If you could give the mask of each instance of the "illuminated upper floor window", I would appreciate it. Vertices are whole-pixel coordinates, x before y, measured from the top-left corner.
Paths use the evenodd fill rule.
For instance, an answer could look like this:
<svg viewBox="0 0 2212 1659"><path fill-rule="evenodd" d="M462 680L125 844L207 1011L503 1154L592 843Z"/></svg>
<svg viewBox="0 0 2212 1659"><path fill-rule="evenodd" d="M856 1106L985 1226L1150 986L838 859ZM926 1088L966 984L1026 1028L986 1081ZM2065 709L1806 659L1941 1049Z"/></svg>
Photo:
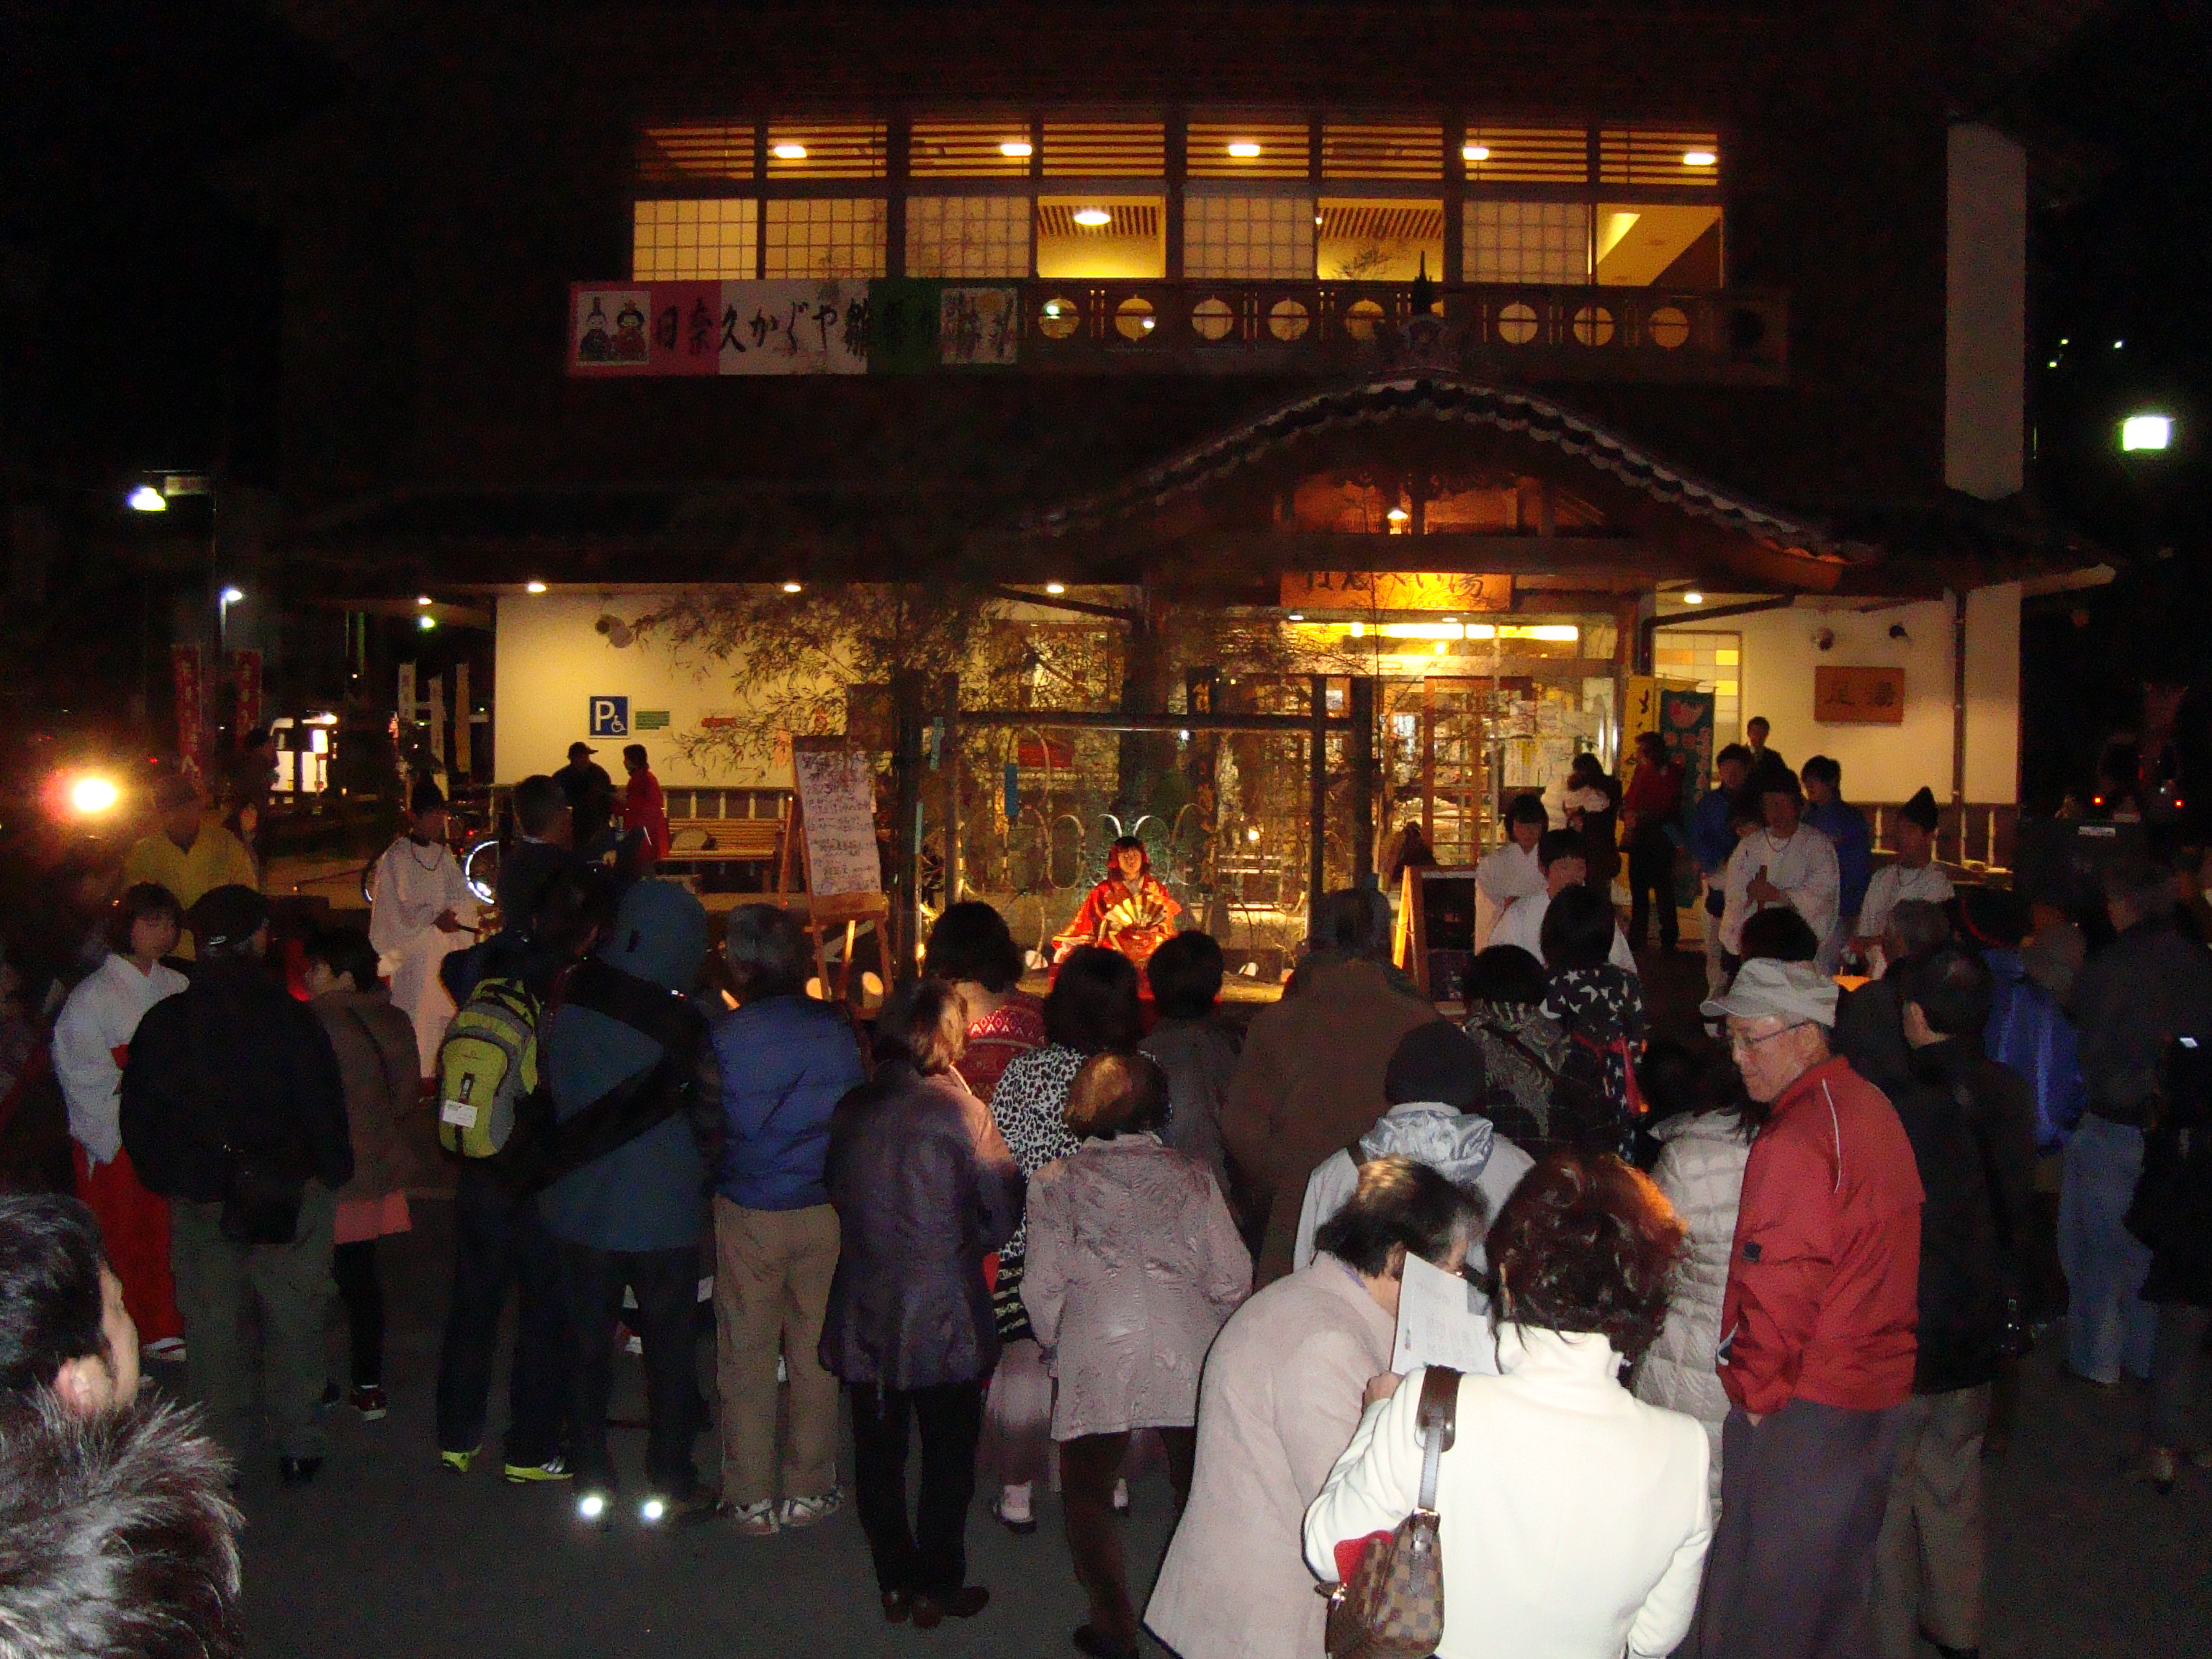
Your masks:
<svg viewBox="0 0 2212 1659"><path fill-rule="evenodd" d="M1637 185L1693 189L1714 189L1719 182L1720 155L1717 135L1706 130L1635 128L1603 130L1600 134L1600 184L1616 185Z"/></svg>
<svg viewBox="0 0 2212 1659"><path fill-rule="evenodd" d="M771 180L878 179L885 175L885 130L882 123L861 120L816 121L787 119L772 121L769 126L767 177Z"/></svg>
<svg viewBox="0 0 2212 1659"><path fill-rule="evenodd" d="M1164 176L1165 168L1165 127L1164 122L1060 121L1047 119L1042 125L1042 173L1050 178L1153 179Z"/></svg>
<svg viewBox="0 0 2212 1659"><path fill-rule="evenodd" d="M1328 123L1323 128L1322 172L1324 178L1418 181L1441 180L1443 170L1443 143L1442 124L1433 121Z"/></svg>
<svg viewBox="0 0 2212 1659"><path fill-rule="evenodd" d="M984 118L916 118L911 125L908 149L908 172L915 178L980 177L1027 177L1030 172L1034 145L1029 120L1020 117Z"/></svg>
<svg viewBox="0 0 2212 1659"><path fill-rule="evenodd" d="M1581 185L1589 182L1589 138L1585 129L1470 125L1462 145L1460 160L1470 185L1515 184Z"/></svg>
<svg viewBox="0 0 2212 1659"><path fill-rule="evenodd" d="M750 181L756 175L756 129L750 124L738 125L690 125L643 128L640 135L637 156L639 179L645 183L696 184L708 180Z"/></svg>
<svg viewBox="0 0 2212 1659"><path fill-rule="evenodd" d="M1191 119L1186 132L1186 171L1193 179L1304 179L1310 176L1311 131L1306 120L1292 118L1209 118Z"/></svg>

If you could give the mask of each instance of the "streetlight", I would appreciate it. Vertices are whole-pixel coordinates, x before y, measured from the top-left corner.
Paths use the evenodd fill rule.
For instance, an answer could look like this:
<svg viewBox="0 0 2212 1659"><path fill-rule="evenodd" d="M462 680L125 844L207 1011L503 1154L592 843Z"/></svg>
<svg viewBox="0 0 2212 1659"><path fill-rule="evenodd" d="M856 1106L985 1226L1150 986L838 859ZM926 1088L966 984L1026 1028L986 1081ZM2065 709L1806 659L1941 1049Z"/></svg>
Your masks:
<svg viewBox="0 0 2212 1659"><path fill-rule="evenodd" d="M227 623L228 608L246 599L245 593L234 586L225 586L218 593L218 639L219 651L227 651Z"/></svg>
<svg viewBox="0 0 2212 1659"><path fill-rule="evenodd" d="M131 510L141 513L161 513L167 511L167 501L161 491L150 484L142 483L130 492L126 499L126 504Z"/></svg>
<svg viewBox="0 0 2212 1659"><path fill-rule="evenodd" d="M2123 420L2120 428L2120 447L2124 452L2148 451L2164 451L2169 447L2172 439L2172 419L2169 415L2153 412L2142 412L2128 416Z"/></svg>

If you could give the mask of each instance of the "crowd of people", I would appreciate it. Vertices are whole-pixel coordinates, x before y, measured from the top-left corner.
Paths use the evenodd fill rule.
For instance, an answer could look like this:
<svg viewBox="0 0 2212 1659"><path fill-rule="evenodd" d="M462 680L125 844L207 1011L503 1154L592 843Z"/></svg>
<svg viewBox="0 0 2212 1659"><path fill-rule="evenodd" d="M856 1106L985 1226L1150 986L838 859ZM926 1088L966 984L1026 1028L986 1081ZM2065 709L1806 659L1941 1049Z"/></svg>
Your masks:
<svg viewBox="0 0 2212 1659"><path fill-rule="evenodd" d="M270 907L209 852L202 890L132 884L53 1026L82 1196L0 1200L0 1614L195 1632L110 1651L236 1651L236 1465L264 1446L288 1485L317 1479L333 1408L387 1412L377 1242L411 1225L404 1120L428 1105L453 1181L453 1256L435 1392L436 1459L461 1479L483 1458L503 1311L516 1304L500 1474L563 1492L582 1525L694 1526L758 1539L856 1514L886 1620L925 1629L988 1607L967 1553L971 1511L1027 1538L1057 1491L1084 1654L1127 1659L1146 1629L1183 1659L1321 1653L1336 1587L1417 1507L1440 1517L1444 1659L1534 1653L1748 1659L1978 1651L1988 1523L1980 1469L2035 1323L2040 1249L2064 1264L2067 1366L2089 1387L2150 1382L2142 1475L2166 1492L2188 1461L2212 1289L2212 1178L2197 1129L2212 1105L2212 962L2168 867L2130 858L2104 872L2100 915L2038 917L2007 893L1949 891L1917 803L1899 859L1877 870L1850 834L1832 763L1794 775L1759 742L1727 749L1688 829L1719 945L1699 1026L1656 1034L1595 845L1625 829L1638 943L1655 908L1668 948L1679 775L1615 794L1586 778L1569 828L1521 799L1477 878L1492 922L1449 1019L1391 963L1388 903L1375 890L1325 895L1282 997L1241 1027L1221 1006L1224 951L1158 902L1140 848L1118 863L1036 997L1000 914L969 900L935 918L919 967L870 1020L811 994L812 940L781 906L741 903L720 931L687 887L584 854L653 837L582 817L562 778L520 785L493 933L441 872L443 799L422 791L377 882L386 933L325 927L302 947L297 995L270 966ZM1407 1355L1399 1316L1413 1261L1468 1285L1482 1363L1433 1373ZM1164 1470L1176 1524L1148 1595L1115 1517L1144 1470ZM606 1433L618 1354L633 1340L642 1364L647 1435L632 1469ZM139 1364L182 1354L198 1417L139 1392ZM712 1277L713 1389L700 1388L701 1274ZM200 857L179 805L162 863ZM325 1323L343 1308L345 1362L333 1376ZM2055 1213L2037 1171L2063 1154ZM1845 952L1872 977L1839 988Z"/></svg>

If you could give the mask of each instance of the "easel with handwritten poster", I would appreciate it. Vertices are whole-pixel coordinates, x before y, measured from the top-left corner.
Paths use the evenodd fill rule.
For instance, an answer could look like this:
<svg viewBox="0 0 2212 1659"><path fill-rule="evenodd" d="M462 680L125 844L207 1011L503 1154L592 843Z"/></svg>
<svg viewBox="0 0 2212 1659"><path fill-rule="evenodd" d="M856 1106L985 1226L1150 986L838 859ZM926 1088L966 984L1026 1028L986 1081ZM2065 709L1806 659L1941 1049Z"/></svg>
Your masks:
<svg viewBox="0 0 2212 1659"><path fill-rule="evenodd" d="M807 926L815 956L817 978L827 998L830 986L826 946L827 930L842 925L844 943L836 997L850 1003L854 993L854 957L860 923L873 922L882 938L890 920L889 897L883 890L875 832L874 772L870 754L836 738L798 738L792 744L796 797L777 882L780 893L791 890L792 862L797 859L805 885Z"/></svg>

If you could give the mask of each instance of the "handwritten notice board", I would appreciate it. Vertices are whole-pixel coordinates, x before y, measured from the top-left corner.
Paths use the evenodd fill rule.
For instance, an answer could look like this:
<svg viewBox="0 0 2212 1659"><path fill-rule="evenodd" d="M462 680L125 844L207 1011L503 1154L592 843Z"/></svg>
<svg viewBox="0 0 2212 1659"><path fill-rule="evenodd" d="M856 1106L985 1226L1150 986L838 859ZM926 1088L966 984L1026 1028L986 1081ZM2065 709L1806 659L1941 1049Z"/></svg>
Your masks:
<svg viewBox="0 0 2212 1659"><path fill-rule="evenodd" d="M802 814L810 894L819 896L881 891L880 868L874 829L874 776L866 751L842 749L799 750L793 757Z"/></svg>

